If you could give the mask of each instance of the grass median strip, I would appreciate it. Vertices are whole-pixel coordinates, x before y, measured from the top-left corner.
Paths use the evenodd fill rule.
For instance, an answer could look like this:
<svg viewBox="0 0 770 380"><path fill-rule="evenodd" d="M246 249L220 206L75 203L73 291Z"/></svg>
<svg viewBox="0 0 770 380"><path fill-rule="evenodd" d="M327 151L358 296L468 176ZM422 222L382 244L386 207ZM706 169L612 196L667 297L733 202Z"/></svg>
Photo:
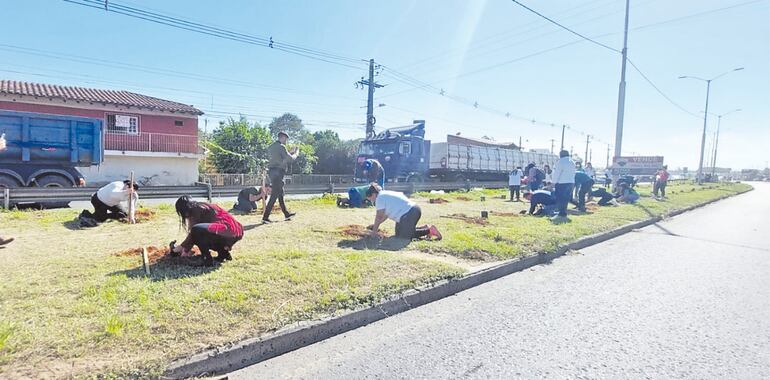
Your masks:
<svg viewBox="0 0 770 380"><path fill-rule="evenodd" d="M96 374L151 377L160 373L171 359L278 329L294 322L321 317L369 304L416 286L462 275L488 263L552 248L576 238L736 192L749 187L741 184L698 186L686 184L669 186L670 198L666 201L644 199L636 206L598 208L591 214L573 215L571 224L554 225L544 218L517 215L526 204L505 202L502 191L487 190L452 194L415 194L415 199L422 205L425 222L439 225L445 235L442 242L419 242L403 247L349 233L350 226L371 224L373 209L337 209L331 197L289 203L298 214L294 221L260 225L260 215L237 216L248 231L233 253L234 261L209 269L160 260L152 266L152 276L145 276L138 256L116 254L145 246L165 247L170 240L184 237L171 206L152 207L153 217L135 226L114 222L81 231L72 221L80 210L14 211L0 213L3 236L14 236L18 240L0 251L0 295L0 377L84 377ZM491 211L488 225L482 225L440 216L461 214L477 218L481 211ZM446 199L446 203L429 204L431 198Z"/></svg>

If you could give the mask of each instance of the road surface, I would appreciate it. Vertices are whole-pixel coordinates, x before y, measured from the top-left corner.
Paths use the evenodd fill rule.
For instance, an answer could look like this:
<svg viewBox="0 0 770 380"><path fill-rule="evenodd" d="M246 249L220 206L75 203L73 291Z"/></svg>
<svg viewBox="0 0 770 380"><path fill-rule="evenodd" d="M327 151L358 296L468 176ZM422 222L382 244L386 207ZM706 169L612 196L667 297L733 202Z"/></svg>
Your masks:
<svg viewBox="0 0 770 380"><path fill-rule="evenodd" d="M552 262L501 279L230 374L228 379L333 379L560 378L617 378L770 379L770 196L770 184L757 183L755 191L717 203L569 255Z"/></svg>

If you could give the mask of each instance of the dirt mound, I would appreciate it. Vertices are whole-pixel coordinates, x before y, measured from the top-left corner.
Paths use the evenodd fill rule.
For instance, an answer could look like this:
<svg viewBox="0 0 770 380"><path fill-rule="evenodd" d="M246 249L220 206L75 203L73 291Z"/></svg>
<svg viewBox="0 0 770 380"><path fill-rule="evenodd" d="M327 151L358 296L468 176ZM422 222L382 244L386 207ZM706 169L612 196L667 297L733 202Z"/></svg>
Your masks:
<svg viewBox="0 0 770 380"><path fill-rule="evenodd" d="M462 201L471 201L471 198L466 196L459 196L455 199Z"/></svg>
<svg viewBox="0 0 770 380"><path fill-rule="evenodd" d="M363 237L369 237L371 231L367 227L360 225L353 224L349 225L343 226L339 228L340 233L346 236ZM384 238L389 236L385 231L379 230L377 234L380 238Z"/></svg>
<svg viewBox="0 0 770 380"><path fill-rule="evenodd" d="M471 217L461 213L459 214L453 214L440 216L443 218L455 219L464 221L467 223L481 225L485 225L489 224L489 220L479 217Z"/></svg>
<svg viewBox="0 0 770 380"><path fill-rule="evenodd" d="M143 223L152 220L156 217L156 213L154 210L143 208L136 210L135 215L135 219L136 223ZM122 219L121 221L128 224L128 219Z"/></svg>
<svg viewBox="0 0 770 380"><path fill-rule="evenodd" d="M169 254L169 246L162 247L150 246L146 247L149 262L153 264L166 259L167 258L172 258ZM142 253L142 247L136 247L114 253L113 256L123 256L121 257L132 256L141 257ZM193 255L200 255L200 252L197 247L193 247Z"/></svg>
<svg viewBox="0 0 770 380"><path fill-rule="evenodd" d="M429 200L429 203L434 204L440 204L449 203L449 201L445 199L441 198L433 198Z"/></svg>

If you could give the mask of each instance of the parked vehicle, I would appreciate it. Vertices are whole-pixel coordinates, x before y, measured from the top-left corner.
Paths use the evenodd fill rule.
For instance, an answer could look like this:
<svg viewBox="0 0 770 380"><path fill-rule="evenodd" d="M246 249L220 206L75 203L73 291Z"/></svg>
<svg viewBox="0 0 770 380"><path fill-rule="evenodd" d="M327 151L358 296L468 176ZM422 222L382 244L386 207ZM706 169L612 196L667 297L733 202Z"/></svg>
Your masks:
<svg viewBox="0 0 770 380"><path fill-rule="evenodd" d="M0 151L0 188L29 187L62 187L85 186L85 179L76 168L98 165L103 161L102 128L102 121L98 119L48 114L4 111L0 110L0 133L5 135L7 149Z"/></svg>
<svg viewBox="0 0 770 380"><path fill-rule="evenodd" d="M508 174L517 166L523 167L532 161L541 167L545 164L554 165L559 158L551 153L523 152L513 144L503 144L488 140L484 140L448 135L446 142L432 142L424 139L425 129L425 121L417 120L409 126L388 129L371 138L361 141L355 172L356 182L366 182L362 173L364 160L371 158L376 159L384 166L386 181L391 182L432 180L452 182L469 180L484 181L506 181Z"/></svg>

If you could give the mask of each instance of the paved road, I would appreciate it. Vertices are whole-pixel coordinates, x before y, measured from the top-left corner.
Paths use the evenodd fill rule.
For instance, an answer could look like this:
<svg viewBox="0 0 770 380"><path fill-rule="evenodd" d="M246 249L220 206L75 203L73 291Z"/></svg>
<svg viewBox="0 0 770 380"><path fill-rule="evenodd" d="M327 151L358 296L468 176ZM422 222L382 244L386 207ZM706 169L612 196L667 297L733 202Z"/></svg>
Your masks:
<svg viewBox="0 0 770 380"><path fill-rule="evenodd" d="M770 184L756 184L757 190L680 216L559 259L552 263L518 273L231 374L229 379L280 378L328 379L505 378L625 378L770 379L770 196Z"/></svg>

